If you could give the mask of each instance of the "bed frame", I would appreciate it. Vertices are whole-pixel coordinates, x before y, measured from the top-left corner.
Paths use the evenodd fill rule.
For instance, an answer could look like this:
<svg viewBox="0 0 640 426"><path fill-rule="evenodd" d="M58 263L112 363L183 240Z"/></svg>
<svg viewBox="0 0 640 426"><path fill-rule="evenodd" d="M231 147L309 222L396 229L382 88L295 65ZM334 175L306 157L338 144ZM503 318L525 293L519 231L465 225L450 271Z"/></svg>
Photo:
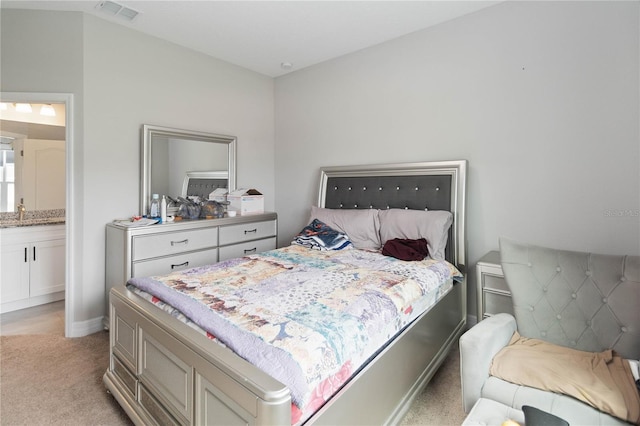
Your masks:
<svg viewBox="0 0 640 426"><path fill-rule="evenodd" d="M103 378L106 386L135 424L291 425L290 394L286 387L229 350L214 342L123 287L110 290L110 365ZM409 325L385 347L306 423L317 425L395 424L400 421L441 364L466 327L466 282L462 279L434 306ZM454 219L446 252L447 259L466 273L465 208L466 160L455 161L323 168L320 174L319 206L330 208L408 208L452 211Z"/></svg>

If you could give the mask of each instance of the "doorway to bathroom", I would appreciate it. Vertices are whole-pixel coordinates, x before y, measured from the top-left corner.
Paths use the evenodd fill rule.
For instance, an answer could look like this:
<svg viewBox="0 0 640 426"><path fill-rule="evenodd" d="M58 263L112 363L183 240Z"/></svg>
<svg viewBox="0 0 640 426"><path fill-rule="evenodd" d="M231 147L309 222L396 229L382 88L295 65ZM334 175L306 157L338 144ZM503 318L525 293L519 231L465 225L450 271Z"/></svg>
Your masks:
<svg viewBox="0 0 640 426"><path fill-rule="evenodd" d="M73 280L69 273L73 250L71 198L72 118L72 95L49 93L17 93L1 92L0 97L0 133L2 145L0 145L0 220L2 237L1 270L2 301L0 305L2 328L15 335L16 330L72 335L73 301ZM38 331L38 322L44 327Z"/></svg>

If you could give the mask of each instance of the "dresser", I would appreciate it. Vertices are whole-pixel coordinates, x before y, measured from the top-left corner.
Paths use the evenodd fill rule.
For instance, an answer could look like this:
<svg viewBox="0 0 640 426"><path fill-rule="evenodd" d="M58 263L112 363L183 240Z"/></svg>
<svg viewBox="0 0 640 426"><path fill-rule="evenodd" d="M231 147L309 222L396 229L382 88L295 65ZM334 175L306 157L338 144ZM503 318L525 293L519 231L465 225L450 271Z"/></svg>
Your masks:
<svg viewBox="0 0 640 426"><path fill-rule="evenodd" d="M138 227L129 227L114 223L106 225L106 283L107 305L111 287L124 285L129 278L156 275L167 274L173 271L204 265L276 248L277 228L277 213L264 213L254 215L229 218L182 221ZM104 323L108 326L108 316Z"/></svg>
<svg viewBox="0 0 640 426"><path fill-rule="evenodd" d="M495 314L500 313L508 313L513 315L513 310L511 294L503 273L500 260L500 253L497 251L490 251L477 262L476 267L477 291L477 303L478 321Z"/></svg>

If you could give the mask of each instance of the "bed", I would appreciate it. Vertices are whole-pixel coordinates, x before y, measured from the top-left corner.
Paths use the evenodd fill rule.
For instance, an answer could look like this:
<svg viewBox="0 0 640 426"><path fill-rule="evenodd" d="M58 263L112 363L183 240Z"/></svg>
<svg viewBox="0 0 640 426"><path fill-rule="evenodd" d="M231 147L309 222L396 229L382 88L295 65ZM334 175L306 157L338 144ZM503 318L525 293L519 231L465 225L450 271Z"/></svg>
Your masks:
<svg viewBox="0 0 640 426"><path fill-rule="evenodd" d="M436 247L430 240L429 251L438 252L453 266L451 276L446 281L426 310L406 311L406 317L397 330L387 330L391 339L359 356L364 360L337 383L312 412L296 413L295 407L310 398L292 381L287 387L287 374L281 377L257 367L233 351L235 337L223 345L198 325L193 324L170 306L160 310L154 297L123 286L112 289L110 295L110 365L104 376L105 385L136 424L280 424L397 424L436 371L465 328L466 322L466 267L465 200L466 160L455 161L321 168L317 207L313 207L311 216L325 214L384 212L388 215L406 212L450 212L451 224L446 233L446 246ZM238 263L270 263L264 257L295 257L308 248L293 245L268 253L231 261ZM346 257L364 259L378 254L359 249L314 253L314 262ZM395 231L387 227L381 238L390 236ZM210 265L218 271L231 265ZM164 277L148 281L176 281ZM343 259L330 265L343 264Z"/></svg>

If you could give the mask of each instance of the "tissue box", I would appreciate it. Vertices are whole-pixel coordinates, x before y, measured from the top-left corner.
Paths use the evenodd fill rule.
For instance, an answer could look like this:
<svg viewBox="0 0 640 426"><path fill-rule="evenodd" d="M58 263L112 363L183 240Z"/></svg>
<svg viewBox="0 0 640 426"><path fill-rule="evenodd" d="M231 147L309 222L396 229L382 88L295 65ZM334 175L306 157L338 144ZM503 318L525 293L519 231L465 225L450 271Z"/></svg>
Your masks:
<svg viewBox="0 0 640 426"><path fill-rule="evenodd" d="M242 188L229 192L227 196L227 201L230 203L228 208L235 210L241 215L259 214L264 212L264 196L258 191L254 189L246 189Z"/></svg>
<svg viewBox="0 0 640 426"><path fill-rule="evenodd" d="M210 193L208 199L212 201L214 201L225 204L227 201L227 194L228 192L226 188L217 188L212 192Z"/></svg>

